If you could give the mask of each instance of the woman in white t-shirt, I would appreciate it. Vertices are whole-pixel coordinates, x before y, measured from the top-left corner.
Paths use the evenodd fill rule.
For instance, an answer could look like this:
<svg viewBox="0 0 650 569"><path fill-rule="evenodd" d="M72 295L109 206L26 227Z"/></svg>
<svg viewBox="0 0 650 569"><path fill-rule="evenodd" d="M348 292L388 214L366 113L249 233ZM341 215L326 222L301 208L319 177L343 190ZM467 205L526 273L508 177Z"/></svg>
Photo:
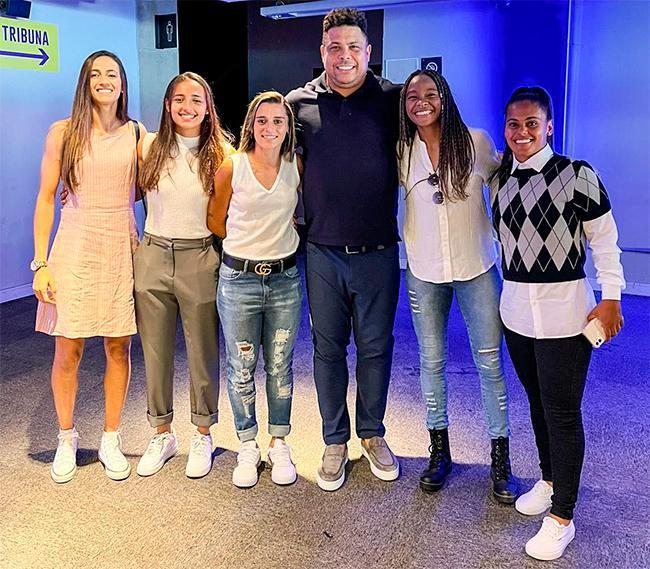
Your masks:
<svg viewBox="0 0 650 569"><path fill-rule="evenodd" d="M148 208L143 238L134 256L136 320L142 343L146 370L149 424L156 430L136 470L141 477L156 474L177 451L177 438L172 426L173 414L173 383L177 320L180 314L186 344L190 381L191 422L197 427L190 444L186 475L191 478L203 477L210 471L212 463L212 441L209 428L218 420L219 368L217 312L215 308L217 275L220 260L213 246L213 236L206 224L206 212L216 170L232 148L228 142L229 135L221 128L210 87L200 75L188 72L176 76L169 84L165 93L159 131L145 136L138 144L139 156L144 159L139 178Z"/></svg>
<svg viewBox="0 0 650 569"><path fill-rule="evenodd" d="M271 478L277 484L292 484L297 478L289 447L283 439L289 434L293 387L292 359L295 341L299 326L302 293L300 276L296 266L296 251L300 241L292 220L298 199L300 178L295 148L294 117L291 108L282 95L272 91L258 94L250 104L243 126L238 152L224 161L215 178L215 191L208 206L208 226L217 236L224 237L217 301L226 347L228 390L240 445L238 464L233 473L233 483L239 487L251 487L257 483L261 455L256 440L258 429L256 418L254 373L259 355L263 350L271 443L268 452L268 461L272 467Z"/></svg>
<svg viewBox="0 0 650 569"><path fill-rule="evenodd" d="M441 489L452 468L448 434L446 362L447 354L447 327L452 300L455 295L467 326L473 358L480 378L482 396L491 440L491 473L494 495L500 503L513 504L519 491L510 471L507 397L501 358L502 331L499 313L500 278L495 263L497 256L482 187L499 164L493 142L485 131L468 128L463 122L446 80L436 72L419 70L410 75L402 89L400 105L400 135L398 150L401 183L405 189L406 213L404 236L408 260L407 280L409 301L419 346L421 387L427 408L427 425L431 440L429 464L419 477L422 490L432 492Z"/></svg>

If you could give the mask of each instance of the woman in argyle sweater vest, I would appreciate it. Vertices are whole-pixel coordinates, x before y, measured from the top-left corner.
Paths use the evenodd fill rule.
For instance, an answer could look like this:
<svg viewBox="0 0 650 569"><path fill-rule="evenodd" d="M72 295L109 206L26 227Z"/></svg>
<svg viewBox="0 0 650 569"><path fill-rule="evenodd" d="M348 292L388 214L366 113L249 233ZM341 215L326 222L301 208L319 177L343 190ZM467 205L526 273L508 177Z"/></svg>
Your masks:
<svg viewBox="0 0 650 569"><path fill-rule="evenodd" d="M501 243L504 286L500 307L507 345L516 371L527 393L542 475L532 489L517 500L515 507L522 514L535 515L550 509L539 532L526 545L526 553L538 559L547 560L559 558L575 535L573 519L584 455L584 434L581 412L581 405L592 348L581 332L589 320L599 318L608 341L619 332L623 323L620 308L620 294L625 285L616 242L618 236L607 193L600 180L589 164L555 154L550 145L553 129L551 98L541 87L516 89L506 106L505 136L507 145L501 166L493 178L493 223ZM598 281L602 288L602 301L597 305L584 271L586 242L591 248Z"/></svg>

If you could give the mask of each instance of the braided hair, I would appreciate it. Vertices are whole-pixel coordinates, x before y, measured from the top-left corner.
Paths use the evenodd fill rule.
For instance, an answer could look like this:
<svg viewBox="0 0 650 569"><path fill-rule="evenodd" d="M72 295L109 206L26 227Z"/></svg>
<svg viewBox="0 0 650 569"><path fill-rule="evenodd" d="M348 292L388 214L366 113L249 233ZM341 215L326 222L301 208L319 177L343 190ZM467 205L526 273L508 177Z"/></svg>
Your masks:
<svg viewBox="0 0 650 569"><path fill-rule="evenodd" d="M504 111L504 120L507 114L510 105L517 102L526 101L536 104L545 112L547 120L553 120L553 107L551 97L547 90L540 86L525 86L518 88L512 93L505 106ZM505 146L500 167L493 173L489 181L490 184L495 180L500 180L510 175L512 169L513 159L513 152L505 140ZM553 148L553 139L552 134L547 136L547 143Z"/></svg>
<svg viewBox="0 0 650 569"><path fill-rule="evenodd" d="M400 94L400 129L397 152L400 168L403 163L402 159L408 150L407 172L400 178L406 181L409 173L413 143L416 127L409 119L406 112L406 94L410 83L416 76L425 75L432 79L437 87L441 102L440 124L441 130L439 162L438 168L440 183L440 189L447 201L466 200L468 195L465 190L471 175L475 152L474 146L468 129L463 121L448 84L443 76L434 71L428 70L416 70L406 80Z"/></svg>

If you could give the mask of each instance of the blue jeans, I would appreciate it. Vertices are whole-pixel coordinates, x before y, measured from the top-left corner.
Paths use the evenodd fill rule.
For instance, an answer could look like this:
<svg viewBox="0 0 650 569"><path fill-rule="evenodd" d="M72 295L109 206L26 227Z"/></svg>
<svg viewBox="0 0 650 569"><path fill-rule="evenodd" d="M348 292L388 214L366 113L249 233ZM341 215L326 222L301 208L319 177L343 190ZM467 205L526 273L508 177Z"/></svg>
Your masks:
<svg viewBox="0 0 650 569"><path fill-rule="evenodd" d="M293 387L293 374L292 365L294 346L299 326L302 295L301 282L298 269L294 267L282 272L260 277L254 273L234 270L222 264L220 268L217 296L217 305L225 341L228 390L238 437L243 442L255 439L258 431L255 407L256 395L254 375L260 349L263 351L269 423L269 435L282 438L289 434Z"/></svg>
<svg viewBox="0 0 650 569"><path fill-rule="evenodd" d="M503 334L499 312L500 278L494 266L486 272L468 281L454 281L449 283L437 284L419 280L407 269L407 287L413 322L419 345L421 386L427 409L427 429L446 429L449 424L447 412L447 383L445 373L447 354L447 329L452 299L455 292L468 331L472 354L480 379L483 405L486 413L490 438L509 437L507 396L503 372L501 347Z"/></svg>
<svg viewBox="0 0 650 569"><path fill-rule="evenodd" d="M393 328L400 282L398 251L397 244L384 249L356 254L347 254L342 248L319 245L307 242L307 283L314 347L314 375L320 412L323 422L323 437L326 444L346 443L350 438L350 419L347 405L348 377L347 348L353 332L356 349L356 376L357 386L356 409L356 434L364 439L385 435L384 421L394 346Z"/></svg>

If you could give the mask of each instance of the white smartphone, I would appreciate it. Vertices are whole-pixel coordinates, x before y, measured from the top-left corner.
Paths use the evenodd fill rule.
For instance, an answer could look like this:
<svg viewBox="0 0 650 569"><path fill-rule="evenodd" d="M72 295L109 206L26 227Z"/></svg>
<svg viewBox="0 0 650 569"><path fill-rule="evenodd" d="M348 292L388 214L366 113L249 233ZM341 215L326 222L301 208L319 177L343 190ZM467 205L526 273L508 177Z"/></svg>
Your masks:
<svg viewBox="0 0 650 569"><path fill-rule="evenodd" d="M582 333L592 345L595 348L599 348L605 341L606 336L604 331L600 322L597 318L594 318L586 325L582 332Z"/></svg>

